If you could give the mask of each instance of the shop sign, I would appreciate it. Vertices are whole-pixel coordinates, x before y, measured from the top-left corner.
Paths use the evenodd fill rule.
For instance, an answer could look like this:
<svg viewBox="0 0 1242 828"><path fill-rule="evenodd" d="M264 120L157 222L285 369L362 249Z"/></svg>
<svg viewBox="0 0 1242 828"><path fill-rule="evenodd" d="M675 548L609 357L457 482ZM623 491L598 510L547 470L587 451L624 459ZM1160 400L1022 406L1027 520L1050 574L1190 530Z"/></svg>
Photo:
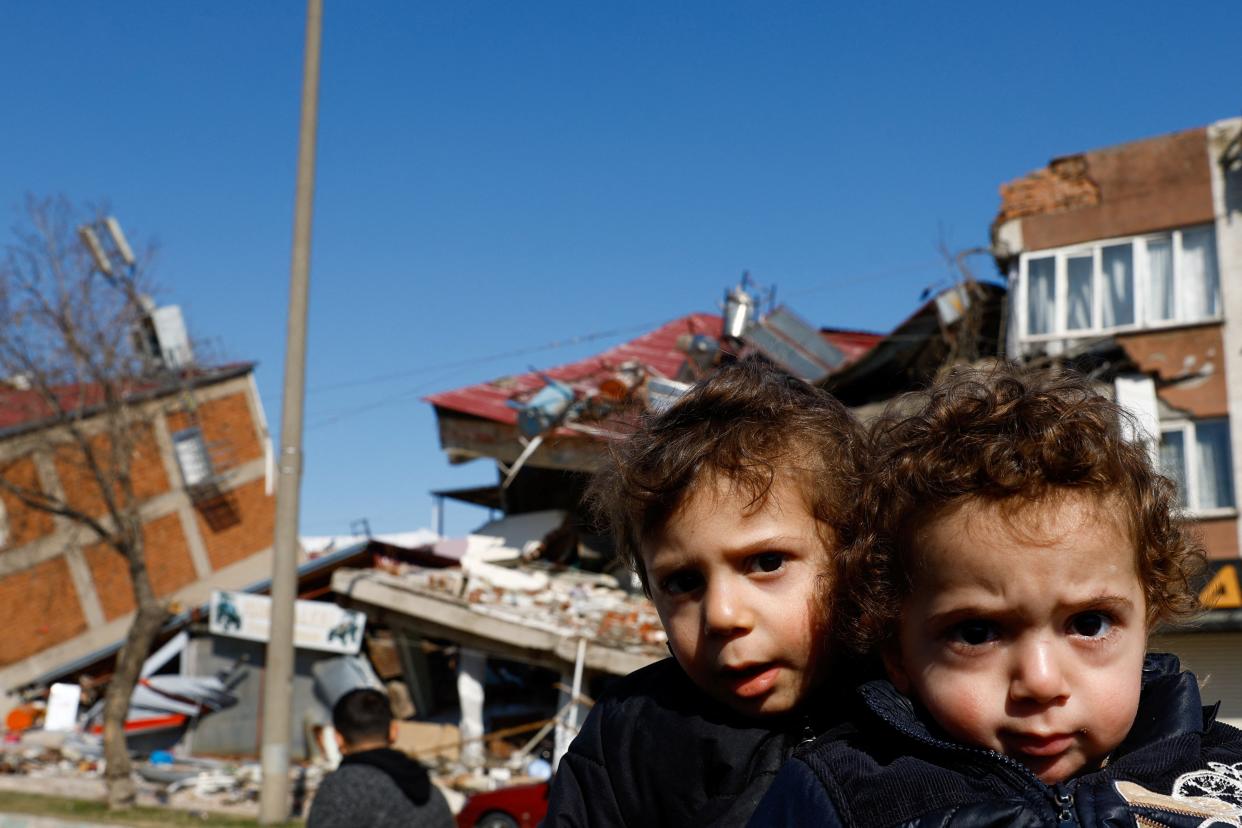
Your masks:
<svg viewBox="0 0 1242 828"><path fill-rule="evenodd" d="M297 648L318 650L346 654L355 654L360 650L365 624L365 615L358 611L341 608L333 603L297 600L295 606L294 644ZM214 590L211 597L209 627L212 634L254 641L267 642L270 631L271 599L267 596L238 592Z"/></svg>

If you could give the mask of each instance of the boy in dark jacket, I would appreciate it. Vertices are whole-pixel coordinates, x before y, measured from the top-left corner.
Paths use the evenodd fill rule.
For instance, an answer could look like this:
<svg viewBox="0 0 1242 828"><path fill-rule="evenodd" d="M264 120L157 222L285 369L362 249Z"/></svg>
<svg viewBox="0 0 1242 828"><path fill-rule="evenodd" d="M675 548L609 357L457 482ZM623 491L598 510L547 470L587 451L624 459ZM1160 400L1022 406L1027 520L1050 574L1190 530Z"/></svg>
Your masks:
<svg viewBox="0 0 1242 828"><path fill-rule="evenodd" d="M349 691L335 703L332 712L336 737L344 755L339 767L325 778L318 788L307 821L307 828L454 828L455 822L443 794L433 785L424 766L390 747L397 737L389 701L385 694L375 689L363 688Z"/></svg>
<svg viewBox="0 0 1242 828"><path fill-rule="evenodd" d="M862 684L852 721L823 736L782 770L751 823L867 826L1240 825L1242 805L1242 732L1214 721L1215 709L1201 707L1197 683L1171 656L1145 656L1147 636L1156 624L1186 616L1198 606L1192 578L1201 565L1202 551L1174 516L1176 497L1172 483L1154 471L1147 445L1122 438L1125 414L1080 377L1001 366L992 371L962 371L928 393L914 412L877 425L875 465L862 494L867 519L854 544L840 556L837 636L857 652L881 658L888 678Z"/></svg>
<svg viewBox="0 0 1242 828"><path fill-rule="evenodd" d="M594 707L556 772L545 826L743 826L792 747L818 730L805 714L804 700L823 680L821 582L846 528L849 499L861 474L862 438L854 421L841 405L818 389L754 361L726 365L624 441L592 486L593 500L614 531L619 554L633 566L662 619L673 657L629 675Z"/></svg>

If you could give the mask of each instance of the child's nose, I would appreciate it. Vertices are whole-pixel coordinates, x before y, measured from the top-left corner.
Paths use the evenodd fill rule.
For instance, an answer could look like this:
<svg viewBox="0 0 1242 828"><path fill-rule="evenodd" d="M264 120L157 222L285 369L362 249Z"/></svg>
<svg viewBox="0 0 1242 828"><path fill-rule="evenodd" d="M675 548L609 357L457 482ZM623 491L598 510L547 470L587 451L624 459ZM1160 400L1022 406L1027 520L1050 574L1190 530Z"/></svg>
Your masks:
<svg viewBox="0 0 1242 828"><path fill-rule="evenodd" d="M1012 671L1010 683L1010 697L1017 701L1031 701L1047 704L1067 696L1069 692L1065 673L1059 661L1055 640L1047 638L1035 638L1014 644Z"/></svg>
<svg viewBox="0 0 1242 828"><path fill-rule="evenodd" d="M752 614L738 590L726 583L712 583L706 590L703 609L705 627L710 634L726 635L747 629L753 622Z"/></svg>

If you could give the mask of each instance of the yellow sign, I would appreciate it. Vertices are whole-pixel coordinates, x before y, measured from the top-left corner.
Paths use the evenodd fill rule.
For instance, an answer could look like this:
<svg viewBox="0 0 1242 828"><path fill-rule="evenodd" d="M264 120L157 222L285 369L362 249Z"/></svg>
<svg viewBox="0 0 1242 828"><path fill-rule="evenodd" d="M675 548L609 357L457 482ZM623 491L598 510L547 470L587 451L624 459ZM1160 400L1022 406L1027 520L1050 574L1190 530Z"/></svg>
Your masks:
<svg viewBox="0 0 1242 828"><path fill-rule="evenodd" d="M1242 608L1242 587L1239 583L1238 564L1227 564L1220 567L1211 580L1200 592L1200 599L1206 609L1233 609Z"/></svg>

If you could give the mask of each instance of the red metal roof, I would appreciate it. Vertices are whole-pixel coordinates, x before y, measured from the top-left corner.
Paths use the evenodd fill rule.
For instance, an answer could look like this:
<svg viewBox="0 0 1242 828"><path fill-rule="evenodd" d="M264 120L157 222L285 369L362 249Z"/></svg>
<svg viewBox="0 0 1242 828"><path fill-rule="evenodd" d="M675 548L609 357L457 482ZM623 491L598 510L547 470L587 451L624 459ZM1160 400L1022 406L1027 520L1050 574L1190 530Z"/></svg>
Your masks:
<svg viewBox="0 0 1242 828"><path fill-rule="evenodd" d="M868 352L877 344L886 338L885 334L860 331L829 329L821 329L821 335L841 352L846 359L843 366L853 362Z"/></svg>
<svg viewBox="0 0 1242 828"><path fill-rule="evenodd" d="M621 364L632 361L640 362L650 371L669 378L676 377L687 355L676 347L681 334L702 334L717 339L722 332L722 319L718 314L693 313L668 322L655 330L591 357L544 371L511 376L431 395L424 398L435 406L504 423L515 424L518 412L508 404L510 400L524 400L544 386L544 376L565 382L580 393L596 390L600 381L612 375ZM821 334L842 352L848 364L870 350L884 336L865 332L826 330Z"/></svg>
<svg viewBox="0 0 1242 828"><path fill-rule="evenodd" d="M436 406L509 424L516 424L517 412L507 404L511 399L523 399L544 386L544 376L563 381L578 390L593 390L601 379L614 373L621 364L630 361L638 361L651 370L666 377L675 377L687 355L676 347L678 337L686 333L720 337L722 323L720 315L695 313L671 321L651 332L586 359L542 371L507 377L428 396L426 400Z"/></svg>

